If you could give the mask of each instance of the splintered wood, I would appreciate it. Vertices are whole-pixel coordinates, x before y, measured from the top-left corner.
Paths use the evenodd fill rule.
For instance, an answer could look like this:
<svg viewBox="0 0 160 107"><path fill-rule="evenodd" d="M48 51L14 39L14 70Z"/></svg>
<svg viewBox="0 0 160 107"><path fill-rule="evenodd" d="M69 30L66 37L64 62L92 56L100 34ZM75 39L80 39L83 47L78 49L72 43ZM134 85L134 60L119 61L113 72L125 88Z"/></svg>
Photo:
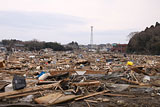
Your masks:
<svg viewBox="0 0 160 107"><path fill-rule="evenodd" d="M89 86L94 85L95 86L99 86L101 82L99 81L95 81L91 82L87 82L77 83L72 83L72 85L79 86Z"/></svg>
<svg viewBox="0 0 160 107"><path fill-rule="evenodd" d="M86 98L94 96L105 93L105 92L109 92L110 91L106 90L105 91L93 93L79 98L75 99L77 102L77 100L81 100Z"/></svg>
<svg viewBox="0 0 160 107"><path fill-rule="evenodd" d="M10 91L8 92L0 93L0 98L1 98L14 95L28 93L29 92L33 92L43 90L48 89L59 86L59 82L56 83L47 85L37 86L29 88L27 88L19 90Z"/></svg>
<svg viewBox="0 0 160 107"><path fill-rule="evenodd" d="M39 104L52 105L64 102L74 99L80 96L76 95L65 95L61 93L57 92L59 93L54 93L38 98L36 98L35 101Z"/></svg>

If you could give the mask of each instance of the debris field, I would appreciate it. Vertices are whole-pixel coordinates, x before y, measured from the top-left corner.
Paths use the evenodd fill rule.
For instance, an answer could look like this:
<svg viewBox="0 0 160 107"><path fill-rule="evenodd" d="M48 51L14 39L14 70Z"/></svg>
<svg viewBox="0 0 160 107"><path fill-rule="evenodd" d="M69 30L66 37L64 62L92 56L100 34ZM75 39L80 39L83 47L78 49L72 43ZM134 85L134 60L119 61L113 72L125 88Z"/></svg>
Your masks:
<svg viewBox="0 0 160 107"><path fill-rule="evenodd" d="M140 55L128 55L112 53L72 51L62 52L46 51L48 52L41 51L37 51L33 52L25 51L26 52L1 53L0 62L0 106L5 107L21 106L32 107L74 107L102 107L119 106L134 107L138 106L151 107L159 107L160 105L160 56Z"/></svg>

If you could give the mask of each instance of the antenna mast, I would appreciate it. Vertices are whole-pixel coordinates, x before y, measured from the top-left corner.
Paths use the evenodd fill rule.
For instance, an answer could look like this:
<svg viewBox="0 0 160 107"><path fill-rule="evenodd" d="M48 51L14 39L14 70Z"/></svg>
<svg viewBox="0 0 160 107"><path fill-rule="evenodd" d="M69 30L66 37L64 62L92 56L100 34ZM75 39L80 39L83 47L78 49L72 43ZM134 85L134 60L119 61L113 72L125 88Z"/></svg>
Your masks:
<svg viewBox="0 0 160 107"><path fill-rule="evenodd" d="M92 49L93 43L93 26L91 26L91 34L90 43Z"/></svg>

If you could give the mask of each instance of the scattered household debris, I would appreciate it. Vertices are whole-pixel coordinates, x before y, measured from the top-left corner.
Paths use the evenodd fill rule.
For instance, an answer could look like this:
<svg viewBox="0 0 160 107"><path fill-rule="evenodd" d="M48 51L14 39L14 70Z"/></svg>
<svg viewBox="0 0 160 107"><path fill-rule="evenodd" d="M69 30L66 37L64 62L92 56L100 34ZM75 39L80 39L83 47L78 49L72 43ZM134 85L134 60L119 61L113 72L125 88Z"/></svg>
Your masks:
<svg viewBox="0 0 160 107"><path fill-rule="evenodd" d="M109 53L75 52L56 52L50 51L48 52L16 52L9 54L0 53L1 55L1 59L6 59L1 61L0 62L0 98L1 106L12 106L25 105L34 107L39 106L48 106L57 105L70 107L79 106L77 107L88 106L90 107L95 106L105 105L112 106L145 106L143 105L152 106L159 106L160 90L160 78L159 80L160 72L160 56L134 55L129 55ZM150 100L147 103L146 100Z"/></svg>

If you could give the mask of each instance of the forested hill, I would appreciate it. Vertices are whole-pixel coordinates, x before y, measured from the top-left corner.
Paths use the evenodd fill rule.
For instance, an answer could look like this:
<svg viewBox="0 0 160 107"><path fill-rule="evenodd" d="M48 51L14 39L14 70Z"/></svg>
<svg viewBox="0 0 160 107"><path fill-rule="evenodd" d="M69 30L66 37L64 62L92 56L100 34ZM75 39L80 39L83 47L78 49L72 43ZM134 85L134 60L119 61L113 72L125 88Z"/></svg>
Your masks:
<svg viewBox="0 0 160 107"><path fill-rule="evenodd" d="M145 54L147 54L160 55L160 24L157 22L155 26L153 24L149 29L148 26L145 30L135 34L136 35L133 35L129 41L127 49L128 54L129 53Z"/></svg>

